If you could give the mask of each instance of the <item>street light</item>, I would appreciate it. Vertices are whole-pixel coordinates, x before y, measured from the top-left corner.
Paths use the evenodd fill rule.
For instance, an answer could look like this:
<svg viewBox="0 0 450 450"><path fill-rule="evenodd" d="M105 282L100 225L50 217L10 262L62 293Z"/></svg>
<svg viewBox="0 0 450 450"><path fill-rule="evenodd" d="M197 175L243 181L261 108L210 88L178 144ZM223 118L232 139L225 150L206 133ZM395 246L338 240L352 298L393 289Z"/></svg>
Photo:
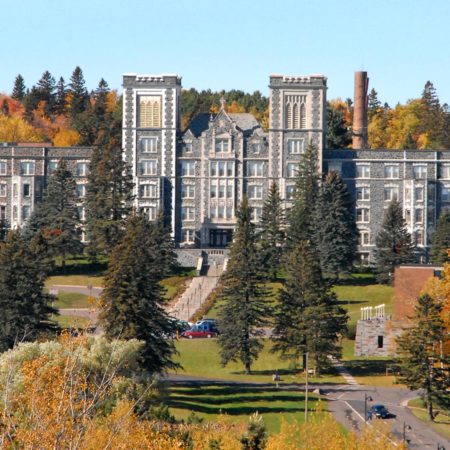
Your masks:
<svg viewBox="0 0 450 450"><path fill-rule="evenodd" d="M406 431L411 431L412 429L412 427L405 422L403 422L403 442L404 444L409 443L409 438L407 441L406 436Z"/></svg>
<svg viewBox="0 0 450 450"><path fill-rule="evenodd" d="M367 421L367 402L369 401L373 401L372 397L366 394L365 392L364 403L364 422L366 425Z"/></svg>

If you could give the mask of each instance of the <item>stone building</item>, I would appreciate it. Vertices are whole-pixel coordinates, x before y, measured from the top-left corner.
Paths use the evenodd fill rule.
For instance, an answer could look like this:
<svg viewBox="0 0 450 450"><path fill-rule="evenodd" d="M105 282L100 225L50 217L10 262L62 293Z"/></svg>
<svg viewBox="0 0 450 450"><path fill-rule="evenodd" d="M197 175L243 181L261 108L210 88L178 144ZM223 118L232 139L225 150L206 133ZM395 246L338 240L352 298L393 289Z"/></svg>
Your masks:
<svg viewBox="0 0 450 450"><path fill-rule="evenodd" d="M37 202L41 201L50 176L57 167L60 160L64 159L75 177L77 185L77 195L79 199L78 208L81 221L85 220L84 199L86 192L87 178L91 153L91 148L83 147L68 147L62 148L47 146L38 146L34 144L5 144L0 145L0 219L5 221L11 228L22 227L31 214Z"/></svg>

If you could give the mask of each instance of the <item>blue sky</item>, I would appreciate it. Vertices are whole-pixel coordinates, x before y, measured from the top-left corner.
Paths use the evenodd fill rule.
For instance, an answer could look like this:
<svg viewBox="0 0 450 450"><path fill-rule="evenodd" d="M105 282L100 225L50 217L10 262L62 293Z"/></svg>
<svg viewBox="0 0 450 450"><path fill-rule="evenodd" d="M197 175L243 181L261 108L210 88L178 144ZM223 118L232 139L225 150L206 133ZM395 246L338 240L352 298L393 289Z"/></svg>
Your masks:
<svg viewBox="0 0 450 450"><path fill-rule="evenodd" d="M39 79L43 71L48 70L56 77L63 76L68 81L75 65L81 66L90 89L94 88L102 75L113 88L120 88L122 73L177 73L183 77L183 86L195 88L258 90L267 95L268 76L272 73L295 75L322 73L328 77L328 98L353 97L353 71L368 70L371 87L375 87L381 100L394 104L420 95L426 80L433 81L442 102L450 103L450 0L326 0L318 1L296 0L190 0L109 0L0 0L0 12L2 28L0 91L10 92L16 75L21 72L28 87Z"/></svg>

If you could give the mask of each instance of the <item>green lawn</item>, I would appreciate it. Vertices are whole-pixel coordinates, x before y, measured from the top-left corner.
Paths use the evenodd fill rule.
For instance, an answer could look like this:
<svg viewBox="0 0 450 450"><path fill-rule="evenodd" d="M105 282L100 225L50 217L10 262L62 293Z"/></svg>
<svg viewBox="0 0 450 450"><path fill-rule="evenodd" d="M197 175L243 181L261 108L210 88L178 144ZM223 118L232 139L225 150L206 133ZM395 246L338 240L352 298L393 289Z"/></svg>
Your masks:
<svg viewBox="0 0 450 450"><path fill-rule="evenodd" d="M53 304L54 307L58 309L69 308L89 308L93 306L89 299L87 295L62 291L59 291L56 301Z"/></svg>
<svg viewBox="0 0 450 450"><path fill-rule="evenodd" d="M220 362L219 347L216 339L195 339L191 340L183 339L177 342L176 346L179 353L177 360L182 365L183 369L178 372L181 374L186 374L200 377L247 382L253 381L258 382L272 382L272 376L276 369L281 376L282 380L281 384L286 383L304 383L304 377L300 370L293 367L290 362L280 360L278 355L270 352L271 344L270 340L264 338L264 347L259 357L252 366L252 374L248 375L244 374L242 363L230 363L223 368ZM333 374L325 374L319 378L310 380L322 383L344 383L343 377Z"/></svg>
<svg viewBox="0 0 450 450"><path fill-rule="evenodd" d="M50 318L55 321L56 321L61 328L83 328L87 327L90 323L88 319L80 317L70 316L65 316L57 315Z"/></svg>
<svg viewBox="0 0 450 450"><path fill-rule="evenodd" d="M416 399L409 401L408 406L410 407L410 411L418 418L430 426L437 432L443 436L447 439L450 439L450 416L443 413L440 414L436 417L434 422L430 421L426 410L424 402L420 399Z"/></svg>
<svg viewBox="0 0 450 450"><path fill-rule="evenodd" d="M58 275L49 277L46 281L46 287L53 285L64 285L87 286L91 285L95 287L103 287L103 276L99 275L77 274L75 275Z"/></svg>
<svg viewBox="0 0 450 450"><path fill-rule="evenodd" d="M207 421L215 421L220 414L225 414L234 421L247 423L250 415L255 412L260 413L263 417L269 432L279 432L281 420L303 422L305 405L304 393L294 390L288 390L271 386L220 384L220 385L205 383L194 385L188 383L172 385L170 389L169 408L177 419L187 419L192 412L199 417ZM309 394L308 411L315 409L317 404L317 397Z"/></svg>

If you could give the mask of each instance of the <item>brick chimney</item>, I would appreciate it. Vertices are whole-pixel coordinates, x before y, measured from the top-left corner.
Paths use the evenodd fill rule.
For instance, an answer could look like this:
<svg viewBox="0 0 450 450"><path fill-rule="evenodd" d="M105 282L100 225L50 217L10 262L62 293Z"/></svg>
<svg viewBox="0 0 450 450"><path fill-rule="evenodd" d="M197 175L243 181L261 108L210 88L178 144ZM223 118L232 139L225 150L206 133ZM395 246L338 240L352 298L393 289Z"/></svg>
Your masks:
<svg viewBox="0 0 450 450"><path fill-rule="evenodd" d="M354 94L353 117L352 146L353 149L365 149L369 148L368 141L368 98L367 94L368 90L369 80L367 72L359 71L355 73Z"/></svg>

